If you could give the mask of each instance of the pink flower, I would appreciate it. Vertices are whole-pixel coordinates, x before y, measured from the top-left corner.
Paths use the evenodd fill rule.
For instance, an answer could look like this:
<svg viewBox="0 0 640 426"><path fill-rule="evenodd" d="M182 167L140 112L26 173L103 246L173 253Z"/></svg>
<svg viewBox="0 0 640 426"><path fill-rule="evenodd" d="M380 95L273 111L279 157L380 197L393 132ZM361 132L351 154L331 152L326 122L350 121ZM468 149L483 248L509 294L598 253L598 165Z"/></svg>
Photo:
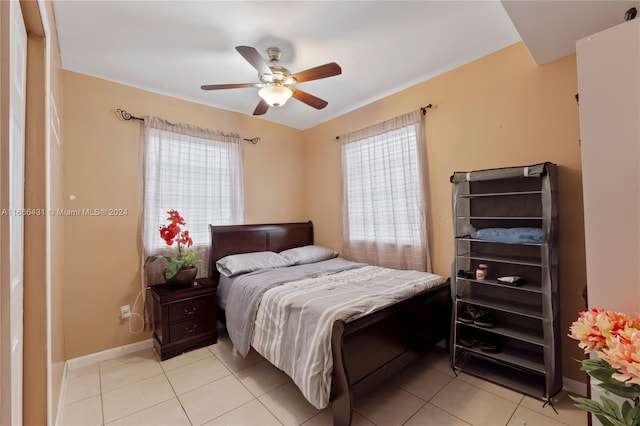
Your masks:
<svg viewBox="0 0 640 426"><path fill-rule="evenodd" d="M598 356L620 372L611 375L613 378L622 382L634 383L640 385L640 330L632 327L629 327L624 330L619 331L616 336L611 336L607 341L607 347L597 354Z"/></svg>
<svg viewBox="0 0 640 426"><path fill-rule="evenodd" d="M582 361L582 369L602 382L608 392L632 401L625 401L628 410L630 402L636 411L640 406L640 399L636 396L640 394L640 319L631 319L629 315L597 309L593 309L586 312L581 312L578 318L570 328L570 337L579 341L579 347L583 348L586 353L595 351L599 359L595 361L591 359ZM593 413L604 423L603 419L612 420L608 424L623 424L619 415L620 409L614 401L604 399L602 404L592 400L570 397L576 402L577 406ZM625 414L625 424L630 424ZM638 423L635 417L633 425Z"/></svg>
<svg viewBox="0 0 640 426"><path fill-rule="evenodd" d="M577 321L573 322L570 331L569 337L579 341L579 347L583 349L586 354L595 350L601 350L607 346L607 339L618 334L621 330L638 325L638 321L631 321L628 314L622 314L594 308L588 311L581 312Z"/></svg>

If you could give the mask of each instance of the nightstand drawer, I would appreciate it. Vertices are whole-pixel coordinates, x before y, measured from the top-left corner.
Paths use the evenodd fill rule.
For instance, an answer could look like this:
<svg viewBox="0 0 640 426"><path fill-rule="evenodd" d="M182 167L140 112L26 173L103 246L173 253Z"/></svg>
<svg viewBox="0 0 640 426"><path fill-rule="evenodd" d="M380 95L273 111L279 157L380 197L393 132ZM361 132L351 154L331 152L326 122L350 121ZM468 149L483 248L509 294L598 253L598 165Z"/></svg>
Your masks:
<svg viewBox="0 0 640 426"><path fill-rule="evenodd" d="M191 318L199 317L211 312L211 310L215 309L214 302L214 297L199 297L172 304L169 308L169 316L168 321L171 323Z"/></svg>
<svg viewBox="0 0 640 426"><path fill-rule="evenodd" d="M215 301L217 282L207 278L196 279L196 285L190 286L175 286L163 284L154 286L150 289L153 300L154 328L154 347L160 356L161 360L165 360L189 350L214 344L217 340Z"/></svg>
<svg viewBox="0 0 640 426"><path fill-rule="evenodd" d="M205 316L191 319L172 324L169 327L170 341L173 342L186 338L190 338L199 334L206 332L210 332L214 329L211 323L211 317Z"/></svg>

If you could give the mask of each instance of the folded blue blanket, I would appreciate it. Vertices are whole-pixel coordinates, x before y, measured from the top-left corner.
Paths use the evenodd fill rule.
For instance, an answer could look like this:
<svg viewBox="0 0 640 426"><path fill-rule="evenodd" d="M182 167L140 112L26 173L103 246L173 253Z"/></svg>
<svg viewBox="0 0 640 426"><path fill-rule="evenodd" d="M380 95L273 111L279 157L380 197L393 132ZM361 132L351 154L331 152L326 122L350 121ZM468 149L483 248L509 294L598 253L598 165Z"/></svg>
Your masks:
<svg viewBox="0 0 640 426"><path fill-rule="evenodd" d="M470 234L471 237L475 239L512 244L535 243L542 243L544 239L544 232L542 228L532 228L522 227L520 228L492 228L480 229Z"/></svg>

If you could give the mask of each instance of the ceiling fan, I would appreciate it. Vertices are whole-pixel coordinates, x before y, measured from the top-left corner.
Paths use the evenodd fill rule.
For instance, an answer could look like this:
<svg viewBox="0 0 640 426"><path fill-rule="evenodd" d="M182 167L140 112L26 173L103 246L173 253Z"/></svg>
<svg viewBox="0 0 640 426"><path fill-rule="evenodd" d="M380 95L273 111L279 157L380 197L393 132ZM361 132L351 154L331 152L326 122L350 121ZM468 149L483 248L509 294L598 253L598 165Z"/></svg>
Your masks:
<svg viewBox="0 0 640 426"><path fill-rule="evenodd" d="M266 113L269 107L281 107L292 97L316 109L322 109L328 105L326 101L294 87L295 84L330 77L341 74L341 67L335 62L325 64L293 74L284 67L277 64L280 59L281 53L280 49L276 47L268 47L266 51L270 64L265 61L255 48L248 46L237 46L236 50L258 71L259 83L224 84L214 85L201 85L202 90L213 90L254 87L261 88L258 93L261 99L252 115L262 115Z"/></svg>

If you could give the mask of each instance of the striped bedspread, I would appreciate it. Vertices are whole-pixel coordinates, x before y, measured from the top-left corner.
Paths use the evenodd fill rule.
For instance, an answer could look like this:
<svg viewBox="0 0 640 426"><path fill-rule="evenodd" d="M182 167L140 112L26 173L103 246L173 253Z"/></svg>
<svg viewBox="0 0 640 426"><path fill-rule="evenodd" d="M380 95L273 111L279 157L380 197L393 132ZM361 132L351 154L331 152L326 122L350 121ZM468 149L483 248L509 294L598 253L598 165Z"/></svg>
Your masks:
<svg viewBox="0 0 640 426"><path fill-rule="evenodd" d="M227 329L235 350L244 357L248 354L252 340L254 323L260 299L265 291L271 288L285 283L323 275L334 274L345 270L363 267L367 264L352 262L341 258L335 258L329 260L313 263L280 268L269 268L243 274L234 279L233 284L229 290L226 305L226 311Z"/></svg>
<svg viewBox="0 0 640 426"><path fill-rule="evenodd" d="M361 268L286 283L269 289L264 292L257 311L252 340L252 346L273 364L291 377L309 402L319 409L326 407L329 403L333 365L332 361L331 338L333 323L338 320L348 322L442 284L446 281L441 276L424 272L397 270L373 266L366 266Z"/></svg>

